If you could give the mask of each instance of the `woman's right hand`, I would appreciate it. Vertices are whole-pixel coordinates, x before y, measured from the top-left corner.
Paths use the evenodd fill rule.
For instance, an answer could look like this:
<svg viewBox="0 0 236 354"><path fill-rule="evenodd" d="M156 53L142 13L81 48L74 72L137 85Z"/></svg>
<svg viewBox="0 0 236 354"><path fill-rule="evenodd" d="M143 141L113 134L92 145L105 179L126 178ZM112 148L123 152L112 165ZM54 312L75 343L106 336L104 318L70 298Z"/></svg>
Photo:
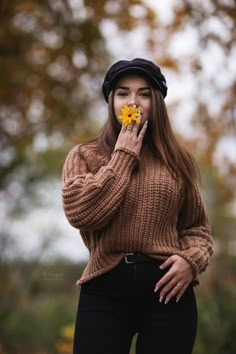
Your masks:
<svg viewBox="0 0 236 354"><path fill-rule="evenodd" d="M121 130L120 132L115 146L115 150L122 147L127 149L135 153L139 156L141 149L143 141L144 136L147 129L148 121L145 121L139 133L139 128L140 124L136 122L134 122L126 127L125 126L123 122Z"/></svg>

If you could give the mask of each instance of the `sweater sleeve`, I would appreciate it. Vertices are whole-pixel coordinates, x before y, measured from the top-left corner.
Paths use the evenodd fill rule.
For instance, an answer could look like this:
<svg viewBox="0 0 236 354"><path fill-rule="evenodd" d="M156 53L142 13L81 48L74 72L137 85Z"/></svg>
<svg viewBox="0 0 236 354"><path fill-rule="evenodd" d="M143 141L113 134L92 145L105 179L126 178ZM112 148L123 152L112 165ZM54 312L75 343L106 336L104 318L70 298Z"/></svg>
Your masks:
<svg viewBox="0 0 236 354"><path fill-rule="evenodd" d="M194 276L195 279L198 273L200 273L205 270L208 264L210 256L213 254L213 240L210 231L209 222L199 189L197 183L194 186L194 205L188 205L185 197L183 203L179 217L178 227L178 231L180 247L180 252L176 253L184 258L191 264Z"/></svg>
<svg viewBox="0 0 236 354"><path fill-rule="evenodd" d="M111 159L107 165L102 167L94 174L88 171L87 165L85 159L78 153L78 146L71 150L67 157L63 167L62 184L62 194L64 210L67 218L71 225L76 228L82 230L98 230L107 225L118 209L123 199L126 190L128 186L132 170L138 158L136 154L124 148L116 149L112 154Z"/></svg>

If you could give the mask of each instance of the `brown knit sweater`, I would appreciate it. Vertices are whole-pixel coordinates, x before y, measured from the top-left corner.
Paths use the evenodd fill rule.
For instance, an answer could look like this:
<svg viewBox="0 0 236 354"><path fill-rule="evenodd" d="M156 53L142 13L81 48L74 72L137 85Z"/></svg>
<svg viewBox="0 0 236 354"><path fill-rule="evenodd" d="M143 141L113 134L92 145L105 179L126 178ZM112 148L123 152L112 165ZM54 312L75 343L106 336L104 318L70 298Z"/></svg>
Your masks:
<svg viewBox="0 0 236 354"><path fill-rule="evenodd" d="M141 252L158 259L164 259L173 254L180 255L191 264L196 285L198 282L197 275L206 269L209 258L213 251L213 243L209 231L208 220L198 186L195 184L195 205L187 205L183 191L183 183L173 178L165 166L153 156L146 146L142 148L140 156L124 148L120 148L114 151L110 159L101 154L94 143L75 146L68 155L63 168L63 200L65 213L71 225L79 230L84 242L90 253L90 258L81 278L76 284L81 284L112 269L120 262L126 252Z"/></svg>

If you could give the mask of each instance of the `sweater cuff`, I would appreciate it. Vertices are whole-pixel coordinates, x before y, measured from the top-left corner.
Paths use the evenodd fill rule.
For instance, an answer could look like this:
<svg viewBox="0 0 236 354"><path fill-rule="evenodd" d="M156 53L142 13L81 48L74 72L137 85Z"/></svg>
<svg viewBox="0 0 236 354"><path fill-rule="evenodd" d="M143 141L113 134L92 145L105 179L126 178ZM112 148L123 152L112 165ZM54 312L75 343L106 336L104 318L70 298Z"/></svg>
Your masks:
<svg viewBox="0 0 236 354"><path fill-rule="evenodd" d="M129 171L133 169L133 168L136 164L139 158L137 154L125 148L122 147L117 149L112 153L111 161L110 159L109 167L116 171L119 175L123 175L126 171Z"/></svg>
<svg viewBox="0 0 236 354"><path fill-rule="evenodd" d="M139 156L134 152L124 147L118 147L120 148L116 148L113 152L113 154L117 151L123 151L127 153L128 154L132 155L138 159L139 159Z"/></svg>

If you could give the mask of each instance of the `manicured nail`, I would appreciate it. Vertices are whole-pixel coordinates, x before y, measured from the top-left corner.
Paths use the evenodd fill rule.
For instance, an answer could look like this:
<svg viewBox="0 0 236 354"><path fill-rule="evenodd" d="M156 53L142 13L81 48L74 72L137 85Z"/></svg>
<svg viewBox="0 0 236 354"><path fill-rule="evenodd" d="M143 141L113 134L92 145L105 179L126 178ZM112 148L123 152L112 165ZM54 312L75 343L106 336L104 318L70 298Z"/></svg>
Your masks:
<svg viewBox="0 0 236 354"><path fill-rule="evenodd" d="M157 285L154 290L154 292L156 292L160 289L159 288Z"/></svg>
<svg viewBox="0 0 236 354"><path fill-rule="evenodd" d="M166 298L165 303L166 304L170 301L168 300L170 299Z"/></svg>
<svg viewBox="0 0 236 354"><path fill-rule="evenodd" d="M176 298L176 303L178 303L180 299L181 298Z"/></svg>
<svg viewBox="0 0 236 354"><path fill-rule="evenodd" d="M159 299L160 304L161 303L163 299L163 297L162 295Z"/></svg>

